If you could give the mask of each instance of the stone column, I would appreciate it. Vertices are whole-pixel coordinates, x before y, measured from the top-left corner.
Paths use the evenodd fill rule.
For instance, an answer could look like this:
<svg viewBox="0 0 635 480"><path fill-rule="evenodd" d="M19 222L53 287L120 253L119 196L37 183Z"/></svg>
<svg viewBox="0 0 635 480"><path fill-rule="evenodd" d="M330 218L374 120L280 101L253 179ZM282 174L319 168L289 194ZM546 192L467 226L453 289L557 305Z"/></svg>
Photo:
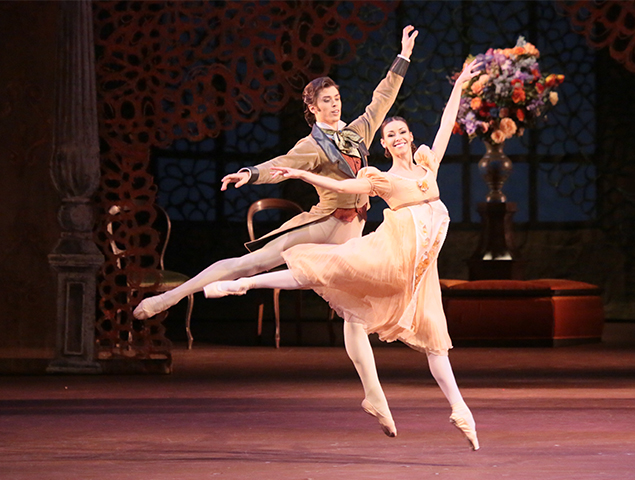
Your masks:
<svg viewBox="0 0 635 480"><path fill-rule="evenodd" d="M58 68L56 80L56 103L53 154L50 167L53 182L61 197L61 205L58 216L62 232L57 244L47 258L57 277L57 328L56 355L46 371L56 373L97 373L102 370L94 358L94 335L96 311L96 273L105 260L93 241L94 208L91 198L98 187L100 176L98 130L97 121L92 10L89 0L69 0L61 2L58 46Z"/></svg>

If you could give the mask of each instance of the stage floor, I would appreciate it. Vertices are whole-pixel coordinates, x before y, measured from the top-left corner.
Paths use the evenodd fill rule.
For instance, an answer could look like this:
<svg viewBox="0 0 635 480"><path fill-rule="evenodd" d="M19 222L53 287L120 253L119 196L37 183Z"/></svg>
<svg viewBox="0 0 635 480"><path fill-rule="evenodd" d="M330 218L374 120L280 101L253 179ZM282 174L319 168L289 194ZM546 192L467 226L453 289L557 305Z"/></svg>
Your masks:
<svg viewBox="0 0 635 480"><path fill-rule="evenodd" d="M0 376L0 479L120 479L347 479L407 479L440 478L468 480L501 478L520 479L635 479L635 324L607 324L604 343L556 348L456 348L450 355L461 390L477 421L481 450L472 452L459 432L448 422L449 408L427 369L425 356L398 345L375 348L378 369L400 434L395 439L384 436L375 420L361 411L362 389L343 347L239 347L195 345L194 350L175 349L173 375L85 376Z"/></svg>

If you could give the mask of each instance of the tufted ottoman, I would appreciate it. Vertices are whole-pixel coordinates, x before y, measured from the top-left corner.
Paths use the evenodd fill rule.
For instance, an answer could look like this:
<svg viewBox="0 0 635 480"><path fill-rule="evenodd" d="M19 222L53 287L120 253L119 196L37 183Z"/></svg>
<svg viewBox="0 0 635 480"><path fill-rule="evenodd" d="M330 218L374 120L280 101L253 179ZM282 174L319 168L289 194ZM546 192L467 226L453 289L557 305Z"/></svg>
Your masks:
<svg viewBox="0 0 635 480"><path fill-rule="evenodd" d="M447 317L449 333L454 343L458 345L499 345L556 346L601 341L604 320L603 304L598 286L576 281L555 279L534 280L481 280L477 281L441 280L444 309Z"/></svg>

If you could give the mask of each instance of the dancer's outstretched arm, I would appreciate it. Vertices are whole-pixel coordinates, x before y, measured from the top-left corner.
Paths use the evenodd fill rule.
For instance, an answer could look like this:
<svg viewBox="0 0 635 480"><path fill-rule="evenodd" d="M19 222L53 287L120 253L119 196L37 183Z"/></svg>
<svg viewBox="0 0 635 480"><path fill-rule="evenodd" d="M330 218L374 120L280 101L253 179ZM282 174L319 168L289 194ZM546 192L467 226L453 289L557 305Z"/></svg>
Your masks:
<svg viewBox="0 0 635 480"><path fill-rule="evenodd" d="M481 63L477 63L475 59L465 67L456 81L453 88L450 96L443 113L438 131L432 146L432 150L439 161L443 158L455 123L458 112L463 84L480 73Z"/></svg>
<svg viewBox="0 0 635 480"><path fill-rule="evenodd" d="M286 179L300 179L310 184L340 193L359 194L370 194L372 189L370 182L364 179L353 179L337 180L311 173L306 171L285 167L271 167L272 177L278 177L280 176Z"/></svg>

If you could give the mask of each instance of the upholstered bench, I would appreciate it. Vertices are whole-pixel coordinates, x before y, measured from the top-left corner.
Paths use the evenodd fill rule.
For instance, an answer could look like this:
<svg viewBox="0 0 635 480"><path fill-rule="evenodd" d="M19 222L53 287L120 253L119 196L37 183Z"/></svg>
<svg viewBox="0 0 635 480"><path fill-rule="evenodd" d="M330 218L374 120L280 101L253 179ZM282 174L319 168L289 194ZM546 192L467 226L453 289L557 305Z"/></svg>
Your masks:
<svg viewBox="0 0 635 480"><path fill-rule="evenodd" d="M534 280L483 280L477 281L441 280L444 309L447 317L449 333L456 345L501 345L556 346L601 341L604 320L603 304L598 287L584 282L554 279Z"/></svg>

